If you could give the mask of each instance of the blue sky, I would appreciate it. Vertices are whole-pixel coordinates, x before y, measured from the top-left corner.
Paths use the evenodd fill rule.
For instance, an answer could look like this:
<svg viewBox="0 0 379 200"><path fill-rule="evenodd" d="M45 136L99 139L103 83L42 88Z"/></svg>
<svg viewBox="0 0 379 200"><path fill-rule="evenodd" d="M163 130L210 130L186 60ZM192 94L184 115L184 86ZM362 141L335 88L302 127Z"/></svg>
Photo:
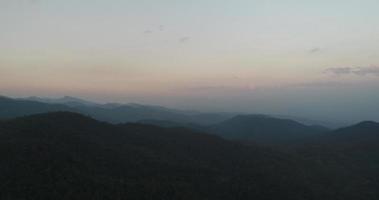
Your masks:
<svg viewBox="0 0 379 200"><path fill-rule="evenodd" d="M86 0L77 1L39 0L0 0L0 90L3 95L20 96L36 95L43 96L73 95L101 101L135 102L157 104L179 108L209 110L262 112L280 114L302 115L317 118L343 118L347 120L372 119L379 120L378 108L379 74L379 1L371 0L321 0L317 1L297 0L266 1L242 0L229 1L223 0L164 1Z"/></svg>

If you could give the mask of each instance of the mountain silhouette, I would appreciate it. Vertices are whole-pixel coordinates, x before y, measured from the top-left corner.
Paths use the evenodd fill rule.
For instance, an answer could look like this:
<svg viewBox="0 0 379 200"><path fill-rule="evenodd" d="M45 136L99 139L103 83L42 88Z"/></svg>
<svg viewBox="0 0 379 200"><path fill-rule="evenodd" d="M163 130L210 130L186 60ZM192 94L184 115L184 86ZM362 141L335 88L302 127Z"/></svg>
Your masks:
<svg viewBox="0 0 379 200"><path fill-rule="evenodd" d="M13 119L0 122L0 180L2 184L0 188L0 199L216 199L303 199L307 195L312 194L304 176L297 172L303 170L291 157L281 153L260 147L246 146L225 140L213 135L198 133L188 129L180 128L171 129L139 124L130 124L114 125L98 121L78 114L66 112L57 112Z"/></svg>
<svg viewBox="0 0 379 200"><path fill-rule="evenodd" d="M300 140L300 139L304 139L315 134L323 133L328 131L328 129L320 126L311 126L302 124L292 120L286 119L282 119L264 115L238 115L238 116L215 125L210 128L210 131L216 134L229 139L246 140L253 141L259 143L276 143Z"/></svg>
<svg viewBox="0 0 379 200"><path fill-rule="evenodd" d="M343 137L366 137L370 136L375 137L379 137L379 123L372 121L364 121L355 125L343 128L338 129L334 131L334 134Z"/></svg>
<svg viewBox="0 0 379 200"><path fill-rule="evenodd" d="M33 96L31 97L29 97L21 99L22 100L26 100L35 101L43 103L56 104L61 104L73 107L82 106L100 106L100 104L92 102L78 98L69 96L65 96L61 98L44 98Z"/></svg>
<svg viewBox="0 0 379 200"><path fill-rule="evenodd" d="M71 112L53 112L0 121L0 184L0 199L151 199L255 199L320 200L376 200L379 196L378 187L379 127L377 122L364 122L348 127L321 134L306 132L297 132L292 136L298 138L298 134L308 134L312 136L301 139L301 143L288 143L288 139L280 143L285 146L263 146L252 143L247 144L225 139L213 134L209 134L183 127L167 128L139 123L113 124L102 122L88 116ZM265 116L239 116L230 120L232 125L249 124L243 127L251 128L254 123L260 122L261 127L253 130L272 130L262 124L274 123L283 130L291 130L287 126L296 127L307 130L308 127L289 120L278 119ZM279 133L269 132L271 137ZM273 138L264 138L265 143Z"/></svg>
<svg viewBox="0 0 379 200"><path fill-rule="evenodd" d="M341 189L346 190L351 190L350 195L341 194L339 198L364 199L375 199L379 197L378 193L374 192L379 186L378 178L379 176L379 123L366 121L347 127L338 129L312 138L308 138L308 141L295 148L298 155L307 160L317 161L320 166L314 169L319 176L326 180L331 180L330 188L336 191Z"/></svg>
<svg viewBox="0 0 379 200"><path fill-rule="evenodd" d="M76 111L75 109L64 105L56 104L48 104L35 101L25 100L20 100L3 97L0 96L0 119L4 119L17 117L29 115L34 114L50 112L57 111Z"/></svg>
<svg viewBox="0 0 379 200"><path fill-rule="evenodd" d="M56 111L69 111L81 113L81 114L88 115L98 120L114 123L137 122L141 120L157 120L170 121L184 124L189 123L193 123L202 125L207 124L207 125L220 122L231 117L231 114L223 113L204 113L181 111L158 106L151 106L136 104L98 104L72 97L67 96L59 99L50 99L46 98L32 97L25 99L14 99L6 97L0 97L0 119L9 118L41 113Z"/></svg>

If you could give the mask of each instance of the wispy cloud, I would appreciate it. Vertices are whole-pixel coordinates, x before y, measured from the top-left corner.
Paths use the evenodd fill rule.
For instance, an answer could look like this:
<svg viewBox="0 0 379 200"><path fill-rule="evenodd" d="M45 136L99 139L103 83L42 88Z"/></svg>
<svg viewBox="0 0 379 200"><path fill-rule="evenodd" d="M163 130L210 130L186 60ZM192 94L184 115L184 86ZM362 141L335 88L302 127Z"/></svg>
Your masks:
<svg viewBox="0 0 379 200"><path fill-rule="evenodd" d="M379 67L372 66L370 67L359 67L355 70L351 71L355 74L360 75L374 75L379 76Z"/></svg>
<svg viewBox="0 0 379 200"><path fill-rule="evenodd" d="M322 49L317 47L315 48L309 49L308 52L310 54L314 54L322 52Z"/></svg>
<svg viewBox="0 0 379 200"><path fill-rule="evenodd" d="M145 30L143 33L146 34L151 34L157 31L164 31L165 30L165 26L163 25L159 25L159 26L154 28Z"/></svg>
<svg viewBox="0 0 379 200"><path fill-rule="evenodd" d="M181 43L185 43L191 40L191 38L187 36L180 38L179 41Z"/></svg>
<svg viewBox="0 0 379 200"><path fill-rule="evenodd" d="M144 34L152 34L154 32L150 30L146 30L145 29Z"/></svg>
<svg viewBox="0 0 379 200"><path fill-rule="evenodd" d="M336 75L340 75L351 74L352 68L348 67L340 67L336 68L329 68L325 70L325 73L328 73Z"/></svg>
<svg viewBox="0 0 379 200"><path fill-rule="evenodd" d="M295 88L325 88L341 86L345 86L347 83L331 81L315 81L313 82L305 82L301 83L291 84L290 87Z"/></svg>
<svg viewBox="0 0 379 200"><path fill-rule="evenodd" d="M379 67L375 66L368 66L366 67L345 67L329 68L325 70L325 74L326 73L337 75L352 75L350 74L362 76L371 75L379 76Z"/></svg>

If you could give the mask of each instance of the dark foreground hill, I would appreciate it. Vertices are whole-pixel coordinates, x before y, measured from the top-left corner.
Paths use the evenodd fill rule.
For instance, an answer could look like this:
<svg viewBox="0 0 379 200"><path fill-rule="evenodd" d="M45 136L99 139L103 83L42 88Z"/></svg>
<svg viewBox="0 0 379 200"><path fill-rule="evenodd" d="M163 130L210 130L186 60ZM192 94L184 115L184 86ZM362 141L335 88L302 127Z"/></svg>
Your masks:
<svg viewBox="0 0 379 200"><path fill-rule="evenodd" d="M328 183L330 190L332 187L334 191L346 191L337 196L341 199L345 198L356 199L379 199L379 123L373 122L362 122L358 124L336 130L322 136L313 138L296 149L299 155L308 161L317 162L319 167L313 168L316 174L324 174L318 178L325 178L325 180L333 180Z"/></svg>
<svg viewBox="0 0 379 200"><path fill-rule="evenodd" d="M252 145L246 146L211 135L196 132L182 128L161 128L154 126L135 124L111 125L75 113L60 112L31 116L0 122L0 199L84 199L179 200L228 200L232 199L283 200L374 200L379 198L379 181L378 166L379 149L377 144L364 149L367 144L379 143L377 135L378 127L375 123L365 123L336 131L330 136L310 141L310 145L297 146L292 150L274 150ZM356 142L357 134L363 137L374 135L368 140ZM346 139L333 139L338 136Z"/></svg>
<svg viewBox="0 0 379 200"><path fill-rule="evenodd" d="M245 199L307 199L313 193L308 185L302 169L290 156L266 149L255 147L247 147L210 135L195 132L182 128L170 129L135 124L115 125L100 122L78 114L62 112L58 113L43 114L0 122L0 199L134 199L138 200L151 199Z"/></svg>

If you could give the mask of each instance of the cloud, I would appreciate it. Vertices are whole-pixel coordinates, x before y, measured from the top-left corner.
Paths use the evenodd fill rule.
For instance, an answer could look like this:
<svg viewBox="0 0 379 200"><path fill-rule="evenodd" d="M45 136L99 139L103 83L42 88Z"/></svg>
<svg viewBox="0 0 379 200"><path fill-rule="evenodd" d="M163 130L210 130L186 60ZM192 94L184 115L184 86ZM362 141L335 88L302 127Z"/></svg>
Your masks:
<svg viewBox="0 0 379 200"><path fill-rule="evenodd" d="M336 75L340 75L351 74L352 70L352 68L348 67L340 67L338 68L329 68L325 70L325 73L328 73Z"/></svg>
<svg viewBox="0 0 379 200"><path fill-rule="evenodd" d="M326 81L315 81L313 82L304 82L300 83L290 84L289 87L294 88L326 88L342 86L346 86L348 84L344 82Z"/></svg>
<svg viewBox="0 0 379 200"><path fill-rule="evenodd" d="M354 70L351 72L357 75L364 75L362 76L369 75L374 75L379 76L379 67L372 66L370 67L358 67Z"/></svg>
<svg viewBox="0 0 379 200"><path fill-rule="evenodd" d="M179 41L181 43L185 43L191 40L191 38L187 36L180 38Z"/></svg>
<svg viewBox="0 0 379 200"><path fill-rule="evenodd" d="M157 31L164 31L165 30L165 26L163 25L159 25L159 26L152 29L148 29L144 31L144 34L151 34Z"/></svg>
<svg viewBox="0 0 379 200"><path fill-rule="evenodd" d="M146 30L145 29L144 34L152 34L154 32L150 30Z"/></svg>
<svg viewBox="0 0 379 200"><path fill-rule="evenodd" d="M325 70L325 74L326 73L337 75L356 75L361 76L372 75L379 76L379 67L375 66L370 66L366 67L347 67L333 68L329 68Z"/></svg>
<svg viewBox="0 0 379 200"><path fill-rule="evenodd" d="M307 51L309 52L307 53L314 54L322 52L322 49L317 47L315 48L313 48Z"/></svg>

